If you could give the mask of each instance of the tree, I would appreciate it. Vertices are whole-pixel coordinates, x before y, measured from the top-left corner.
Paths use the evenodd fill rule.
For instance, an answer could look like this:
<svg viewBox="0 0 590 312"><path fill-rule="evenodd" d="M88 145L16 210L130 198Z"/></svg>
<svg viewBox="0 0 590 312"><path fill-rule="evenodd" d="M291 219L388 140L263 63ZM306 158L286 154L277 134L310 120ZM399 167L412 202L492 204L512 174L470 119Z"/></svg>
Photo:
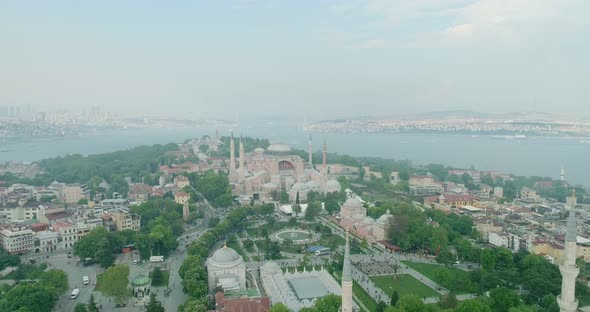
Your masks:
<svg viewBox="0 0 590 312"><path fill-rule="evenodd" d="M29 285L19 284L13 288L4 296L4 300L0 301L0 311L10 311L43 312L51 312L59 296L51 291L51 290L39 285Z"/></svg>
<svg viewBox="0 0 590 312"><path fill-rule="evenodd" d="M284 190L282 190L279 195L279 201L281 204L285 204L289 203L289 197L288 193Z"/></svg>
<svg viewBox="0 0 590 312"><path fill-rule="evenodd" d="M182 282L185 292L193 297L198 298L202 298L207 294L208 290L207 284L208 278L207 274L203 266L199 265L186 268L181 276L184 276Z"/></svg>
<svg viewBox="0 0 590 312"><path fill-rule="evenodd" d="M74 309L74 312L88 312L88 311L85 305L81 303L80 303L76 304L76 305Z"/></svg>
<svg viewBox="0 0 590 312"><path fill-rule="evenodd" d="M96 304L93 294L92 293L88 304L88 312L99 312L99 310Z"/></svg>
<svg viewBox="0 0 590 312"><path fill-rule="evenodd" d="M394 290L391 297L390 306L396 306L399 299L399 294L397 290Z"/></svg>
<svg viewBox="0 0 590 312"><path fill-rule="evenodd" d="M394 279L397 279L397 273L400 268L400 266L396 261L392 266L392 267L394 271Z"/></svg>
<svg viewBox="0 0 590 312"><path fill-rule="evenodd" d="M100 285L101 292L107 296L114 297L116 302L119 303L123 302L129 295L128 280L130 271L127 264L119 264L110 267L103 273Z"/></svg>
<svg viewBox="0 0 590 312"><path fill-rule="evenodd" d="M321 203L317 202L311 202L313 203L308 203L307 210L306 208L305 215L305 219L309 221L310 221L314 220L321 210Z"/></svg>
<svg viewBox="0 0 590 312"><path fill-rule="evenodd" d="M494 270L495 266L495 258L491 249L484 249L481 254L481 266L483 270L490 272Z"/></svg>
<svg viewBox="0 0 590 312"><path fill-rule="evenodd" d="M424 311L425 305L421 299L418 296L414 295L403 295L399 300L397 306L403 310L401 311L408 312L420 312Z"/></svg>
<svg viewBox="0 0 590 312"><path fill-rule="evenodd" d="M439 302L439 306L444 309L451 309L456 307L458 303L458 302L457 298L454 293L450 292L445 295L442 296Z"/></svg>
<svg viewBox="0 0 590 312"><path fill-rule="evenodd" d="M302 210L301 206L297 203L298 204L293 205L293 210L294 216L296 216L300 214Z"/></svg>
<svg viewBox="0 0 590 312"><path fill-rule="evenodd" d="M380 301L377 305L376 309L374 310L377 312L384 312L387 307L387 306L384 302Z"/></svg>
<svg viewBox="0 0 590 312"><path fill-rule="evenodd" d="M493 308L494 306L494 311L501 312L509 312L510 307L517 307L520 303L520 299L518 295L513 291L503 287L499 287L494 289L490 292L490 296L492 303Z"/></svg>
<svg viewBox="0 0 590 312"><path fill-rule="evenodd" d="M491 308L480 300L478 299L470 299L472 300L467 300L460 302L454 311L457 312L492 312Z"/></svg>
<svg viewBox="0 0 590 312"><path fill-rule="evenodd" d="M180 307L179 308L179 312L204 312L208 311L207 303L203 300L192 298L188 300Z"/></svg>
<svg viewBox="0 0 590 312"><path fill-rule="evenodd" d="M341 301L342 301L341 297L333 294L331 294L317 299L314 305L315 309L322 312L338 312L341 306Z"/></svg>
<svg viewBox="0 0 590 312"><path fill-rule="evenodd" d="M164 274L160 268L158 267L157 267L152 271L151 278L151 282L152 286L162 286L164 283Z"/></svg>
<svg viewBox="0 0 590 312"><path fill-rule="evenodd" d="M150 299L148 304L146 307L146 311L149 312L165 312L165 310L161 303L156 299L156 295L152 292L150 295Z"/></svg>
<svg viewBox="0 0 590 312"><path fill-rule="evenodd" d="M281 303L277 304L273 304L273 305L269 311L270 312L291 312L291 310L287 308L288 307Z"/></svg>
<svg viewBox="0 0 590 312"><path fill-rule="evenodd" d="M52 290L55 294L60 295L64 293L65 291L69 289L67 274L61 270L53 269L43 273L40 277L38 283L42 286Z"/></svg>

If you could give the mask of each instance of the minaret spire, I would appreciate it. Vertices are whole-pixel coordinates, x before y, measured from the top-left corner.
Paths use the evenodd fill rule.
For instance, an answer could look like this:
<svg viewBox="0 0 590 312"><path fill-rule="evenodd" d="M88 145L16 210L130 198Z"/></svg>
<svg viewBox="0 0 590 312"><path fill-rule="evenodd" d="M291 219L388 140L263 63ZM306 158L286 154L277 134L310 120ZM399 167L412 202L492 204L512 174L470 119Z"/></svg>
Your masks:
<svg viewBox="0 0 590 312"><path fill-rule="evenodd" d="M321 185L324 193L328 192L327 191L327 147L326 140L324 137L324 141L322 153L322 162L321 181Z"/></svg>
<svg viewBox="0 0 590 312"><path fill-rule="evenodd" d="M245 177L245 172L244 163L245 161L244 156L244 145L243 136L244 135L240 134L239 157L239 177L240 181L243 181Z"/></svg>
<svg viewBox="0 0 590 312"><path fill-rule="evenodd" d="M353 310L352 285L353 287L352 270L350 260L350 256L349 233L347 228L346 233L346 241L344 255L344 261L342 275L342 301L341 312L352 312Z"/></svg>
<svg viewBox="0 0 590 312"><path fill-rule="evenodd" d="M561 293L557 298L557 302L560 308L560 312L573 312L577 311L578 301L575 297L575 287L576 279L579 273L579 269L576 265L577 232L577 221L575 209L577 202L575 188L572 191L572 196L568 201L569 214L566 225L565 250L565 260L560 266L560 271L562 275L562 286Z"/></svg>
<svg viewBox="0 0 590 312"><path fill-rule="evenodd" d="M312 155L312 137L310 133L308 143L308 161L311 168L313 168Z"/></svg>
<svg viewBox="0 0 590 312"><path fill-rule="evenodd" d="M230 157L229 174L232 175L235 171L235 145L234 140L233 131L231 131L230 142Z"/></svg>

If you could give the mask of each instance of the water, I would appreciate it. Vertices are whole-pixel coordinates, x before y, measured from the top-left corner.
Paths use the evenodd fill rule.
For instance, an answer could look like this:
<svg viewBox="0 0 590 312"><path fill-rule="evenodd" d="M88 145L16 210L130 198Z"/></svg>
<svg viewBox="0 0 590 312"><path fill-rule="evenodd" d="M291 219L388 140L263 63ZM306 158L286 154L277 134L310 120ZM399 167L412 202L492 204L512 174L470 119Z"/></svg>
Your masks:
<svg viewBox="0 0 590 312"><path fill-rule="evenodd" d="M582 143L577 139L567 138L532 137L522 140L500 140L482 136L427 134L314 134L314 150L319 150L324 138L328 141L328 151L357 156L373 156L398 159L409 159L415 164L441 163L447 165L465 168L472 166L482 170L493 170L527 176L534 175L558 178L561 166L566 169L567 180L576 184L590 185L590 169L587 158L590 153L590 144ZM101 153L130 148L140 145L175 142L181 142L188 138L199 137L204 134L214 135L215 129L193 128L181 128L177 129L148 129L116 130L85 134L79 137L41 140L17 143L5 143L0 145L0 150L9 150L0 153L0 161L34 161L49 157L74 153L87 154ZM296 124L280 121L271 123L261 123L241 126L244 135L268 138L272 141L280 141L300 149L307 149L307 135ZM220 129L220 135L228 135L230 129Z"/></svg>

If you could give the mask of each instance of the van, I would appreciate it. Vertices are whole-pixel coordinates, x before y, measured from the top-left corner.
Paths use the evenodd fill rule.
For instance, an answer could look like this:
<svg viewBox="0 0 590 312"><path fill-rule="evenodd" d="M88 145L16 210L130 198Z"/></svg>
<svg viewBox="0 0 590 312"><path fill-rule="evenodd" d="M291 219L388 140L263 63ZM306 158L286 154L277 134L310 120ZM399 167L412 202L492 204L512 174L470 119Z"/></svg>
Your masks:
<svg viewBox="0 0 590 312"><path fill-rule="evenodd" d="M78 294L79 296L80 290L77 288L73 290L71 294L70 298L73 299L77 298Z"/></svg>
<svg viewBox="0 0 590 312"><path fill-rule="evenodd" d="M84 285L88 285L89 283L89 278L88 276L84 276L83 279L83 283Z"/></svg>

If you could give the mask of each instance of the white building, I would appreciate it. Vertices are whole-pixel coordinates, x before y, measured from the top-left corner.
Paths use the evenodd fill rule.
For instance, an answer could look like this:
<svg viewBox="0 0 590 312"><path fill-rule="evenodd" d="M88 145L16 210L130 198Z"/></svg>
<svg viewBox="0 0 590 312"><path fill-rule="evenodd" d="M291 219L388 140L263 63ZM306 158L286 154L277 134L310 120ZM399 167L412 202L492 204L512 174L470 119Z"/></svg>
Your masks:
<svg viewBox="0 0 590 312"><path fill-rule="evenodd" d="M69 248L73 248L77 241L78 233L77 229L75 225L67 222L62 221L54 224L53 229L60 235L61 239L59 248L65 249Z"/></svg>
<svg viewBox="0 0 590 312"><path fill-rule="evenodd" d="M3 248L10 253L25 253L33 249L34 245L33 232L29 229L5 229L0 232L0 237L1 243Z"/></svg>
<svg viewBox="0 0 590 312"><path fill-rule="evenodd" d="M495 246L500 247L508 247L508 237L505 235L499 233L495 233L491 232L493 233L489 233L489 243Z"/></svg>
<svg viewBox="0 0 590 312"><path fill-rule="evenodd" d="M212 292L215 288L220 287L225 291L231 291L246 290L246 268L243 259L234 249L224 246L216 251L206 262L208 274L208 280L209 292Z"/></svg>
<svg viewBox="0 0 590 312"><path fill-rule="evenodd" d="M42 231L35 234L36 240L38 241L38 245L35 249L36 252L47 253L52 252L58 249L58 244L59 236L57 233L49 231Z"/></svg>

